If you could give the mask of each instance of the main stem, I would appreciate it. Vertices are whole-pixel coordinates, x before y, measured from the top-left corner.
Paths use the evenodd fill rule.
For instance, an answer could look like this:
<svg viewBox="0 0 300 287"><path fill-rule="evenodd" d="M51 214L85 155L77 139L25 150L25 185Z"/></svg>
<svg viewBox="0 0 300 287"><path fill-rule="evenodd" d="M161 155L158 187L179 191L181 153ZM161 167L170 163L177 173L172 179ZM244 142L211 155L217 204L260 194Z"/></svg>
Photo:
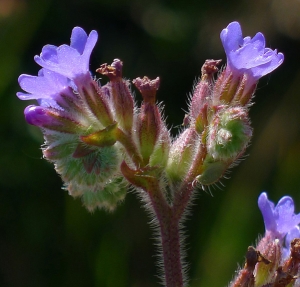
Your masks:
<svg viewBox="0 0 300 287"><path fill-rule="evenodd" d="M183 277L183 270L181 252L181 247L179 223L180 219L174 211L174 206L169 205L166 199L163 195L163 191L159 187L158 183L156 182L151 184L151 188L147 191L150 198L150 200L158 221L160 230L163 260L165 280L166 287L182 287L184 282Z"/></svg>
<svg viewBox="0 0 300 287"><path fill-rule="evenodd" d="M183 274L181 258L181 252L179 228L179 223L171 217L168 222L162 222L160 225L161 238L162 246L162 250L164 263L165 279L167 287L183 287Z"/></svg>

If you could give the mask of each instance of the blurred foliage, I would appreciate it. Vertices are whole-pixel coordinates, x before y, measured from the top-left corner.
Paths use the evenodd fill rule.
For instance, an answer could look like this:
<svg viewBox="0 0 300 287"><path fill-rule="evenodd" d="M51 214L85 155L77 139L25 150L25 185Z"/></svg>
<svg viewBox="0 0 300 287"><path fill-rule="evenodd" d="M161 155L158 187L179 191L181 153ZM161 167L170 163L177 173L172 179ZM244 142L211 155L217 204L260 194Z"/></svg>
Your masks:
<svg viewBox="0 0 300 287"><path fill-rule="evenodd" d="M269 198L276 202L281 196L288 194L294 197L298 213L300 209L300 96L300 52L300 2L296 0L262 0L258 1L236 0L219 1L213 0L162 1L130 0L0 0L0 137L0 286L57 286L93 286L116 287L120 286L145 287L158 286L156 274L154 240L148 223L149 219L134 194L129 193L122 205L112 215L101 210L91 214L82 207L80 200L74 200L61 189L62 183L51 165L42 159L41 151L42 137L39 130L26 124L22 112L27 103L19 101L14 94L19 90L17 78L20 73L37 74L38 67L33 60L33 56L40 53L42 46L48 43L59 45L68 42L72 28L77 25L88 31L95 28L101 36L92 57L91 68L92 72L103 62L110 62L117 57L124 61L124 75L131 79L140 76L161 77L161 87L158 94L159 100L164 102L167 120L175 135L182 121L189 93L205 59L209 58L226 59L219 39L219 32L233 20L239 20L246 36L262 30L269 46L285 53L285 64L260 82L251 114L255 133L246 158L239 166L233 169L228 180L223 180L224 188L212 190L213 197L207 192L199 191L189 219L186 223L188 261L190 265L190 286L226 286L234 274L238 262L241 266L248 245L254 244L258 234L264 232L262 219L256 203L258 195L264 190L268 191Z"/></svg>

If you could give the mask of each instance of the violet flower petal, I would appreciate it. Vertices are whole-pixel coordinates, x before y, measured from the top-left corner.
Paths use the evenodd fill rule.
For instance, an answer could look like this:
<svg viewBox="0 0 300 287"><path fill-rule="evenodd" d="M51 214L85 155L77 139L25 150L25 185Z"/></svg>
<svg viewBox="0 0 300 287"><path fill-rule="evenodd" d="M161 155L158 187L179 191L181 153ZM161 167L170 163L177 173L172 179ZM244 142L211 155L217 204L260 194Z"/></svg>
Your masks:
<svg viewBox="0 0 300 287"><path fill-rule="evenodd" d="M42 98L47 99L55 98L58 94L67 89L71 85L71 81L66 77L54 72L45 69L41 69L38 76L33 76L24 74L20 75L18 80L20 87L28 93L18 92L17 95L21 100L42 99Z"/></svg>
<svg viewBox="0 0 300 287"><path fill-rule="evenodd" d="M288 196L283 196L279 201L275 209L274 217L275 216L276 217L277 227L277 231L282 234L287 233L300 223L300 214L295 215L294 212L294 203L292 198Z"/></svg>
<svg viewBox="0 0 300 287"><path fill-rule="evenodd" d="M268 200L267 194L264 192L259 196L258 201L258 205L262 213L264 221L265 229L268 230L276 230L276 222L274 216L274 203Z"/></svg>
<svg viewBox="0 0 300 287"><path fill-rule="evenodd" d="M75 49L81 54L83 54L88 37L86 33L83 29L79 27L75 27L72 32L70 46Z"/></svg>

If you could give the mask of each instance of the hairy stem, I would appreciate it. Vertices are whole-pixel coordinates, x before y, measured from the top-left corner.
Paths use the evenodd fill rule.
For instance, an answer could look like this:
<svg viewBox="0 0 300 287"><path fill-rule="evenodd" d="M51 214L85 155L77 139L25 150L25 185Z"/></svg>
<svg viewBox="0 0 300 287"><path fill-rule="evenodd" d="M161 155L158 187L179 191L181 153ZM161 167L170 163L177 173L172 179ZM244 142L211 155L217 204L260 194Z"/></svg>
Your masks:
<svg viewBox="0 0 300 287"><path fill-rule="evenodd" d="M170 220L161 224L160 226L163 256L166 286L169 287L183 287L183 274L181 258L181 251L180 240L179 225L178 221L175 220L170 217Z"/></svg>
<svg viewBox="0 0 300 287"><path fill-rule="evenodd" d="M163 193L158 184L156 180L151 186L148 191L151 202L153 208L158 221L160 230L163 260L165 280L165 286L170 287L183 287L183 273L181 255L181 248L179 223L179 219L174 212L174 208L170 206L163 195Z"/></svg>

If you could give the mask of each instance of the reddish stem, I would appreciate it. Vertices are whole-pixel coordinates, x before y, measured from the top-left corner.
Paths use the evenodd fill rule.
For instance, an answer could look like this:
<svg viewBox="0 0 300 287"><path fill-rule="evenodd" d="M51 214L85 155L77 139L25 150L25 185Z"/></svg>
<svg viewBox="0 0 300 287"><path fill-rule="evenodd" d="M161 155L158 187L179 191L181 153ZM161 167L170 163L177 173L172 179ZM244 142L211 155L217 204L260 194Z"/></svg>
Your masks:
<svg viewBox="0 0 300 287"><path fill-rule="evenodd" d="M166 200L157 182L155 182L148 191L152 206L156 215L159 224L160 230L162 249L163 261L164 265L165 285L167 287L183 287L183 274L181 256L180 235L179 224L179 220L174 212L174 208L169 205Z"/></svg>

